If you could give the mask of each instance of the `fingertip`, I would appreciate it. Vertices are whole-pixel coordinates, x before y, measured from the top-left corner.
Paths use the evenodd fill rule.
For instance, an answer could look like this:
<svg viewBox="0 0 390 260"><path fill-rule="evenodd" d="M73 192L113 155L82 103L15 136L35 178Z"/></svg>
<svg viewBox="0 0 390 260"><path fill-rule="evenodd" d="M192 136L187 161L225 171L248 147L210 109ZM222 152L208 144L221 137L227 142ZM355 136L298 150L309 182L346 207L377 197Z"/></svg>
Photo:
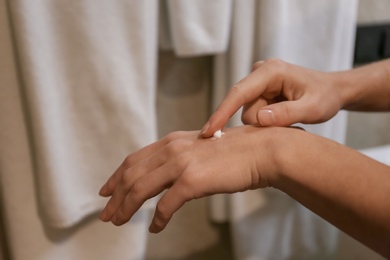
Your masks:
<svg viewBox="0 0 390 260"><path fill-rule="evenodd" d="M214 133L216 130L213 129L216 128L216 127L211 124L209 120L204 126L201 131L200 136L203 138L207 138L212 137Z"/></svg>
<svg viewBox="0 0 390 260"><path fill-rule="evenodd" d="M229 117L225 118L220 116L217 111L210 117L210 118L208 121L202 129L200 133L200 136L204 138L208 138L212 137L214 133L218 130L223 129L223 128L229 119Z"/></svg>
<svg viewBox="0 0 390 260"><path fill-rule="evenodd" d="M105 197L106 195L106 190L105 186L104 186L100 188L99 192L99 196Z"/></svg>
<svg viewBox="0 0 390 260"><path fill-rule="evenodd" d="M157 225L153 222L152 222L149 227L149 232L155 234L160 233L165 227L166 226L161 227Z"/></svg>
<svg viewBox="0 0 390 260"><path fill-rule="evenodd" d="M121 224L117 216L115 215L114 215L111 220L111 223L116 226L120 226Z"/></svg>
<svg viewBox="0 0 390 260"><path fill-rule="evenodd" d="M99 191L99 195L103 197L107 197L108 195L108 191L107 184L104 184Z"/></svg>
<svg viewBox="0 0 390 260"><path fill-rule="evenodd" d="M212 136L214 132L213 133L211 129L205 132L200 134L201 137L204 138L208 138L212 137Z"/></svg>
<svg viewBox="0 0 390 260"><path fill-rule="evenodd" d="M206 137L209 129L210 127L210 121L207 121L203 127L202 128L200 134L202 137Z"/></svg>
<svg viewBox="0 0 390 260"><path fill-rule="evenodd" d="M109 220L105 209L103 209L99 215L99 219L104 222L108 222Z"/></svg>
<svg viewBox="0 0 390 260"><path fill-rule="evenodd" d="M154 233L154 234L158 233L158 232L155 226L151 224L149 227L149 229L148 229L150 233Z"/></svg>
<svg viewBox="0 0 390 260"><path fill-rule="evenodd" d="M149 227L149 232L154 233L158 233L162 231L167 225L170 219L170 218L167 219L163 217L162 216L161 212L157 211L159 210L157 208L152 219L151 223Z"/></svg>

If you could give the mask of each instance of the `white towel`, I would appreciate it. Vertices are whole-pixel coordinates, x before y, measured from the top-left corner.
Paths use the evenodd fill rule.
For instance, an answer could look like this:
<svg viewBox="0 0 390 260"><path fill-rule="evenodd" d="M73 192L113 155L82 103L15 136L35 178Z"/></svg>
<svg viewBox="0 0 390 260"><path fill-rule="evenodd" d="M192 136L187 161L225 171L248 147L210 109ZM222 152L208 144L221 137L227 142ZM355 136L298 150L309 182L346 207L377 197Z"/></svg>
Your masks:
<svg viewBox="0 0 390 260"><path fill-rule="evenodd" d="M211 55L217 53L221 53L227 50L230 32L230 26L232 7L232 0L184 0L167 0L162 2L161 10L162 14L161 20L160 45L163 49L173 49L178 56L188 56Z"/></svg>
<svg viewBox="0 0 390 260"><path fill-rule="evenodd" d="M319 70L329 71L346 69L351 67L352 61L357 1L353 0L344 1L330 0L311 1L307 0L241 1L234 1L231 38L228 53L217 56L215 66L214 107L226 93L227 89L249 73L252 65L255 61L270 58L279 58L292 63ZM280 259L326 257L335 253L337 249L338 231L332 226L282 193L269 190L256 190L230 196L229 202L232 225L233 242L237 259ZM344 112L340 114L327 123L315 126L303 126L309 131L322 135L340 142L344 141L346 121ZM231 125L242 124L238 115L230 121ZM224 219L222 212L217 212L218 218Z"/></svg>
<svg viewBox="0 0 390 260"><path fill-rule="evenodd" d="M10 253L14 259L142 259L145 251L148 216L148 211L142 210L131 222L120 228L100 222L95 213L100 210L107 200L98 197L98 190L128 153L156 140L155 88L157 50L157 0L116 1L92 0L80 1L20 0L8 1L0 0L0 7L0 53L0 123L0 171L4 210Z"/></svg>
<svg viewBox="0 0 390 260"><path fill-rule="evenodd" d="M102 202L96 195L99 188L127 154L155 140L156 136L155 110L156 44L156 3L152 1L117 1L113 2L99 1L70 1L64 2L19 0L11 2L11 8L21 72L22 88L26 99L27 115L31 125L34 155L36 162L40 201L48 222L53 226L62 227L70 226L88 214L101 208Z"/></svg>

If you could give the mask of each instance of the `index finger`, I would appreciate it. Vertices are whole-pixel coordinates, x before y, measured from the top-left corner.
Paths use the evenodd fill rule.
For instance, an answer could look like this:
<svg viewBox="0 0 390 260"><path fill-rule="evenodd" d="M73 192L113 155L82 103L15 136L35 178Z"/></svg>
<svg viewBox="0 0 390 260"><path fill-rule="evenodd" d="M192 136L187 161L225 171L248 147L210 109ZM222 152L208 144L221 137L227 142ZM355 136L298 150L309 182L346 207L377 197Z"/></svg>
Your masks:
<svg viewBox="0 0 390 260"><path fill-rule="evenodd" d="M229 120L238 110L241 107L245 104L253 101L260 96L266 91L272 76L268 67L264 65L260 66L254 71L234 85L228 92L226 96L217 108L206 124L202 130L201 137L211 137L215 131L224 127Z"/></svg>

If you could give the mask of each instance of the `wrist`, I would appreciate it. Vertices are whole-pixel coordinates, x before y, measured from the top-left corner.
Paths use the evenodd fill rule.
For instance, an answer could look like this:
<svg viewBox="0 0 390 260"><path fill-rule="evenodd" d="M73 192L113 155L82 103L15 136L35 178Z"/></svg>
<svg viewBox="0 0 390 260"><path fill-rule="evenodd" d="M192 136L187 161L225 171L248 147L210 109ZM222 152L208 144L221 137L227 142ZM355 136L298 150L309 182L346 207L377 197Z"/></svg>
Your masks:
<svg viewBox="0 0 390 260"><path fill-rule="evenodd" d="M307 137L311 134L303 130L297 128L291 127L279 127L274 129L269 146L271 150L273 168L271 172L267 177L267 181L271 187L278 189L283 190L283 186L286 179L293 171L294 165L299 164L302 157L299 157L299 151L302 150L301 144L306 141ZM260 167L261 170L261 164Z"/></svg>
<svg viewBox="0 0 390 260"><path fill-rule="evenodd" d="M349 70L347 71L331 72L332 77L333 81L332 83L335 87L335 91L337 91L339 97L340 103L340 109L347 109L352 106L358 95L357 90L359 89L358 84L362 84L360 82L356 80L356 77L353 70Z"/></svg>

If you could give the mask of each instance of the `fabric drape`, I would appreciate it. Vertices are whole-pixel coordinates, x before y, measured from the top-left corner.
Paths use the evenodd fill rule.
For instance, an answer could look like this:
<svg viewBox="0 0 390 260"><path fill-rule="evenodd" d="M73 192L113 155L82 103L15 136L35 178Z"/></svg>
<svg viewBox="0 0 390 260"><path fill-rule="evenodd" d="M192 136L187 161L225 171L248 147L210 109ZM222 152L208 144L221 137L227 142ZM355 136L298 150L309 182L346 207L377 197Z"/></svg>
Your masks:
<svg viewBox="0 0 390 260"><path fill-rule="evenodd" d="M147 234L148 209L141 210L134 219L120 229L99 221L96 214L107 201L97 195L99 188L112 173L128 153L156 140L155 93L157 51L157 22L158 2L154 0L124 1L57 1L1 0L1 7L1 70L0 120L1 124L0 143L0 155L2 204L11 259L144 259Z"/></svg>
<svg viewBox="0 0 390 260"><path fill-rule="evenodd" d="M231 37L228 51L224 54L216 56L215 63L214 106L219 103L229 87L233 85L250 72L252 64L256 61L271 58L277 58L309 68L326 71L330 71L347 69L352 67L357 1L285 1L234 1ZM280 259L330 257L336 254L338 242L338 230L284 194L270 190L256 190L248 192L235 194L224 198L220 196L211 201L212 208L221 208L220 202L214 200L224 201L227 214L217 210L212 211L220 219L229 218L232 222L232 230L236 259ZM307 130L342 143L344 142L346 123L346 114L341 112L335 118L324 124L313 126L302 126ZM237 116L229 123L233 125L240 124Z"/></svg>

